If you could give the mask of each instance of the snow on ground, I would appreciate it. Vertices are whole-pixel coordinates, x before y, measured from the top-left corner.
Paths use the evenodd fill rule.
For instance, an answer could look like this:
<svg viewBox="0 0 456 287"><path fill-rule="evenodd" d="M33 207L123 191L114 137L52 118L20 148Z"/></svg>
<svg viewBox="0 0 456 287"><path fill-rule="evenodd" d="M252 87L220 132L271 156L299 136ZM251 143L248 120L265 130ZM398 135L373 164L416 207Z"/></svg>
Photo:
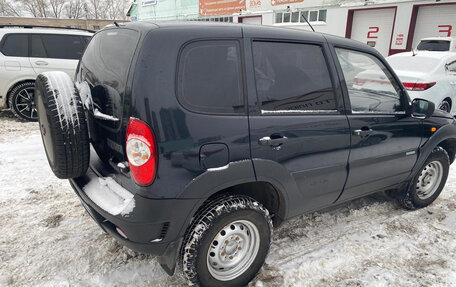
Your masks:
<svg viewBox="0 0 456 287"><path fill-rule="evenodd" d="M452 167L447 185L439 199L428 208L411 212L402 209L392 202L370 196L320 212L316 212L288 221L275 230L274 241L265 265L250 287L281 286L456 286L456 168ZM166 276L153 256L139 254L120 246L109 236L104 234L86 213L67 182L54 177L47 163L36 123L23 123L16 120L7 112L0 112L0 286L185 286L183 278L179 273L173 277Z"/></svg>

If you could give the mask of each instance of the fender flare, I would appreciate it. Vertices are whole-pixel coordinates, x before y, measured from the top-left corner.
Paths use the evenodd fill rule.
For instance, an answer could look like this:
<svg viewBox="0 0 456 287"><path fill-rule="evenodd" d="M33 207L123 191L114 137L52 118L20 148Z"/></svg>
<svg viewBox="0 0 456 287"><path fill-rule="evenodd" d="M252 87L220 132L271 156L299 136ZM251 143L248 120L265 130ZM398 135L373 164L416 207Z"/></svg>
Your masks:
<svg viewBox="0 0 456 287"><path fill-rule="evenodd" d="M411 174L412 179L418 170L419 170L431 153L434 148L440 143L448 139L452 139L456 140L456 124L449 124L440 128L429 138L421 144L419 157L413 168Z"/></svg>

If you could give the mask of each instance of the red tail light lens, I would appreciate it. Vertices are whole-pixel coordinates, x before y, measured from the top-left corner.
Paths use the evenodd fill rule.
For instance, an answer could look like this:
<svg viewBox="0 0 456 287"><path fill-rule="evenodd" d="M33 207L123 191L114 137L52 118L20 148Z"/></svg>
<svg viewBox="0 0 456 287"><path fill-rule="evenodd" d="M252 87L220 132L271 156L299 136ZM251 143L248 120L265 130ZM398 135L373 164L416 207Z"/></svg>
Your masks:
<svg viewBox="0 0 456 287"><path fill-rule="evenodd" d="M145 186L152 184L155 178L157 166L157 146L154 134L150 127L144 122L135 118L130 118L127 129L126 138L126 152L130 168L130 171L133 178L138 185Z"/></svg>
<svg viewBox="0 0 456 287"><path fill-rule="evenodd" d="M413 91L422 91L426 90L430 88L436 84L436 82L422 83L404 82L403 83L404 87L408 90Z"/></svg>

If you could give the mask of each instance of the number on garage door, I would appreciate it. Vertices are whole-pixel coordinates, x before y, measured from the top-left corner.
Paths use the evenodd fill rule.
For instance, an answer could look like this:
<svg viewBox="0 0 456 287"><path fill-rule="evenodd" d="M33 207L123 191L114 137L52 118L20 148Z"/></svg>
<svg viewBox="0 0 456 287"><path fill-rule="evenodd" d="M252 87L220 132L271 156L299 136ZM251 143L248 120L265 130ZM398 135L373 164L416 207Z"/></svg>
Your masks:
<svg viewBox="0 0 456 287"><path fill-rule="evenodd" d="M379 30L379 27L369 27L369 30L367 34L367 38L370 39L376 39L379 37L375 35L378 34Z"/></svg>
<svg viewBox="0 0 456 287"><path fill-rule="evenodd" d="M444 33L446 34L445 36L449 37L451 36L452 26L453 25L438 25L439 31L440 33Z"/></svg>

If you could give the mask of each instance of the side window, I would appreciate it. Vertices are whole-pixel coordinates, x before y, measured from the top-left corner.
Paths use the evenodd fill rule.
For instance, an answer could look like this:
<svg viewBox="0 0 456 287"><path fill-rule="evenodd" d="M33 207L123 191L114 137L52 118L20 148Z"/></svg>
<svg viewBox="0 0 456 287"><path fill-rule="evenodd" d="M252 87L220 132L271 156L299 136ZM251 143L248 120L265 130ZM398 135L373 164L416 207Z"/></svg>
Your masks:
<svg viewBox="0 0 456 287"><path fill-rule="evenodd" d="M342 69L347 87L353 113L384 113L389 114L403 111L400 95L400 87L394 79L386 67L381 63L379 59L372 55L356 51L338 48L335 49Z"/></svg>
<svg viewBox="0 0 456 287"><path fill-rule="evenodd" d="M39 35L31 35L31 57L44 58L46 58L47 57L45 49L41 39L41 36Z"/></svg>
<svg viewBox="0 0 456 287"><path fill-rule="evenodd" d="M237 113L245 113L242 84L242 73L240 55L240 47L238 42L233 40L216 40L212 41L199 41L186 45L181 53L179 60L178 83L178 99L181 104L192 111L206 113L235 114Z"/></svg>
<svg viewBox="0 0 456 287"><path fill-rule="evenodd" d="M83 49L85 46L82 42L80 35L66 35L46 34L42 34L41 37L47 54L49 58L64 59L80 59L83 53Z"/></svg>
<svg viewBox="0 0 456 287"><path fill-rule="evenodd" d="M11 35L7 35L2 47L1 51L5 56L20 57L28 57L28 35L26 34L9 34Z"/></svg>
<svg viewBox="0 0 456 287"><path fill-rule="evenodd" d="M258 99L263 112L286 111L292 112L307 111L313 111L336 110L335 94L326 61L321 47L317 45L291 43L271 42L266 42L254 41L253 48L255 75Z"/></svg>

